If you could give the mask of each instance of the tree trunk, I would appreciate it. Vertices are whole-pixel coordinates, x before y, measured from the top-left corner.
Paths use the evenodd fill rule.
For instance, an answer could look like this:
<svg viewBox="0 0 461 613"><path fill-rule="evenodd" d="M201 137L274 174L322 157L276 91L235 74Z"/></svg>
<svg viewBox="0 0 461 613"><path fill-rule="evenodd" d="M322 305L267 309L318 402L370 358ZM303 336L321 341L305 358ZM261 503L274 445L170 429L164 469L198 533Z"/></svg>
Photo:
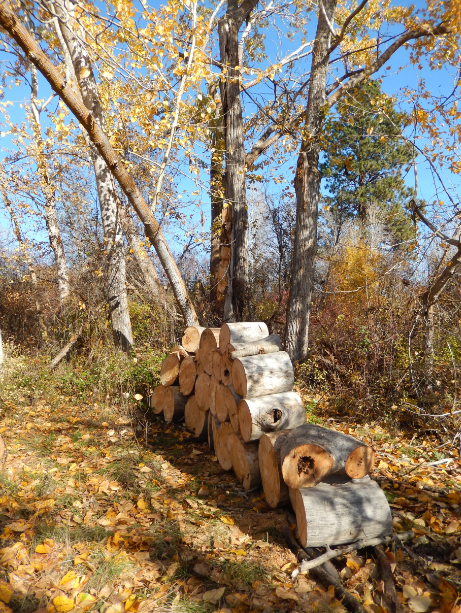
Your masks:
<svg viewBox="0 0 461 613"><path fill-rule="evenodd" d="M290 500L288 486L284 483L281 470L280 450L291 430L281 430L276 432L269 432L262 435L259 444L258 452L262 483L263 488L266 500L270 507L274 508L288 504Z"/></svg>
<svg viewBox="0 0 461 613"><path fill-rule="evenodd" d="M243 439L247 442L261 438L264 433L272 432L278 430L283 430L292 429L306 423L306 412L302 401L299 395L295 392L288 392L252 398L248 398L240 401L238 407L238 417L241 435Z"/></svg>
<svg viewBox="0 0 461 613"><path fill-rule="evenodd" d="M318 168L320 146L320 133L325 115L327 75L331 34L324 12L319 10L318 23L313 52L304 136L298 160L294 183L296 195L297 209L295 237L293 253L293 268L286 327L286 349L293 361L305 358L308 353L308 331L313 285L314 265L317 248L317 232L318 210L321 177ZM330 24L334 22L334 16L337 0L323 0L324 10Z"/></svg>
<svg viewBox="0 0 461 613"><path fill-rule="evenodd" d="M218 284L220 280L220 267L221 257L220 250L222 226L222 217L224 197L224 182L223 153L224 149L222 105L218 101L215 111L215 118L212 123L212 137L211 139L212 149L210 168L210 188L211 210L211 242L210 265L210 299L213 311L222 319L223 307L222 293L218 292Z"/></svg>
<svg viewBox="0 0 461 613"><path fill-rule="evenodd" d="M434 324L435 304L432 304L427 310L426 314L423 341L424 339L424 357L425 377L429 384L433 373L434 363Z"/></svg>
<svg viewBox="0 0 461 613"><path fill-rule="evenodd" d="M218 30L222 76L220 83L225 149L226 186L224 207L231 209L231 252L228 270L228 283L224 309L224 319L228 321L243 321L248 301L249 271L249 247L248 238L249 229L245 182L245 157L242 110L240 95L240 72L234 68L239 65L238 40L240 26L246 16L238 14L238 0L228 0L227 12L218 25ZM249 7L249 13L253 7Z"/></svg>
<svg viewBox="0 0 461 613"><path fill-rule="evenodd" d="M250 398L291 391L294 383L294 373L292 364L287 352L278 352L265 355L265 354L246 357L234 360L232 367L232 377L235 390L242 398Z"/></svg>
<svg viewBox="0 0 461 613"><path fill-rule="evenodd" d="M368 539L385 536L392 533L392 521L390 509L385 496L378 484L367 477L362 480L335 486L323 483L314 488L296 490L295 497L295 510L300 540L304 547L322 547L350 543L364 538Z"/></svg>
<svg viewBox="0 0 461 613"><path fill-rule="evenodd" d="M229 436L228 443L228 447L233 469L238 480L242 485L245 490L249 490L261 485L261 477L258 453L258 442L245 443L239 435L234 432Z"/></svg>
<svg viewBox="0 0 461 613"><path fill-rule="evenodd" d="M287 439L281 451L282 471L284 479L289 487L296 489L314 486L331 474L345 475L353 479L359 479L367 475L373 468L375 455L372 448L351 436L312 424L306 424L296 427Z"/></svg>

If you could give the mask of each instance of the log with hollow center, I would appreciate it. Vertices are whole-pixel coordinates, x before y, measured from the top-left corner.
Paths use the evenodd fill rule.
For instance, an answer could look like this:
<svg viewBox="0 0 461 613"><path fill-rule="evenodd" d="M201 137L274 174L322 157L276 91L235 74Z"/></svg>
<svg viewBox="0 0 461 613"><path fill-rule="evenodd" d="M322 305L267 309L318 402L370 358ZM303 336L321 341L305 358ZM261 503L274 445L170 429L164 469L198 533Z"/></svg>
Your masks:
<svg viewBox="0 0 461 613"><path fill-rule="evenodd" d="M242 484L245 490L253 489L261 484L261 477L258 453L258 442L245 443L241 437L233 431L228 440L228 448L232 466L238 481Z"/></svg>
<svg viewBox="0 0 461 613"><path fill-rule="evenodd" d="M288 487L283 480L281 469L280 450L291 431L287 429L274 432L269 432L262 435L259 442L258 454L262 484L266 500L270 507L274 508L288 504L290 500Z"/></svg>
<svg viewBox="0 0 461 613"><path fill-rule="evenodd" d="M295 428L287 439L281 451L282 470L283 478L288 485L295 489L310 487L315 485L331 474L345 475L354 479L359 479L368 474L373 467L375 454L372 448L352 437L314 424L305 424Z"/></svg>
<svg viewBox="0 0 461 613"><path fill-rule="evenodd" d="M200 340L201 335L205 329L205 328L197 326L190 326L186 328L186 329L182 338L182 345L186 351L194 353L198 350L199 346Z"/></svg>
<svg viewBox="0 0 461 613"><path fill-rule="evenodd" d="M201 336L199 348L200 354L200 359L206 373L211 376L213 373L213 352L218 349L219 329L217 328L206 328Z"/></svg>
<svg viewBox="0 0 461 613"><path fill-rule="evenodd" d="M195 394L196 400L198 407L203 411L207 411L210 407L210 376L204 373L197 377L195 385Z"/></svg>
<svg viewBox="0 0 461 613"><path fill-rule="evenodd" d="M182 362L180 366L179 375L179 379L180 391L185 395L189 395L193 392L196 378L197 374L197 366L195 360L191 357L186 357Z"/></svg>
<svg viewBox="0 0 461 613"><path fill-rule="evenodd" d="M224 403L226 407L228 416L235 433L236 432L239 432L238 405L241 398L234 390L233 386L229 386L224 388Z"/></svg>
<svg viewBox="0 0 461 613"><path fill-rule="evenodd" d="M221 467L225 470L231 470L232 466L232 462L228 447L228 440L230 435L233 434L233 430L232 426L229 422L225 422L220 425L217 431L215 439L215 450L216 456Z"/></svg>
<svg viewBox="0 0 461 613"><path fill-rule="evenodd" d="M228 345L236 343L249 344L253 342L265 338L270 334L267 325L263 322L238 322L236 323L226 323L221 327L219 335L219 347L222 352L226 351Z"/></svg>
<svg viewBox="0 0 461 613"><path fill-rule="evenodd" d="M280 338L276 333L265 338L249 343L228 343L227 350L231 359L235 359L255 355L261 354L274 353L282 350L281 342Z"/></svg>
<svg viewBox="0 0 461 613"><path fill-rule="evenodd" d="M330 545L339 545L365 538L381 537L392 533L392 521L389 505L383 492L377 483L366 477L343 485L330 485L323 482L314 488L300 489L294 492L295 510L300 540L304 547L314 547Z"/></svg>
<svg viewBox="0 0 461 613"><path fill-rule="evenodd" d="M249 398L291 391L294 383L294 373L292 363L289 356L286 352L277 352L277 353L258 355L241 358L234 360L232 368L232 378L235 391L244 398Z"/></svg>
<svg viewBox="0 0 461 613"><path fill-rule="evenodd" d="M265 433L280 430L292 429L306 423L306 412L302 401L299 395L295 392L285 392L283 393L244 399L240 400L238 407L238 419L240 426L241 435L245 442L258 439Z"/></svg>
<svg viewBox="0 0 461 613"><path fill-rule="evenodd" d="M163 411L163 407L165 390L168 389L164 385L160 384L154 389L150 399L150 405L153 409L154 414L159 414Z"/></svg>
<svg viewBox="0 0 461 613"><path fill-rule="evenodd" d="M227 352L222 355L221 359L220 378L223 384L227 386L232 385L233 381L232 374L233 362L230 358Z"/></svg>
<svg viewBox="0 0 461 613"><path fill-rule="evenodd" d="M170 423L173 421L178 421L184 417L185 406L188 400L188 396L183 395L180 390L179 386L170 386L165 389L163 407L163 411L165 422Z"/></svg>
<svg viewBox="0 0 461 613"><path fill-rule="evenodd" d="M184 358L179 352L174 352L176 353L171 353L167 356L162 365L160 375L160 381L164 386L175 385L177 384L179 376L180 366Z"/></svg>

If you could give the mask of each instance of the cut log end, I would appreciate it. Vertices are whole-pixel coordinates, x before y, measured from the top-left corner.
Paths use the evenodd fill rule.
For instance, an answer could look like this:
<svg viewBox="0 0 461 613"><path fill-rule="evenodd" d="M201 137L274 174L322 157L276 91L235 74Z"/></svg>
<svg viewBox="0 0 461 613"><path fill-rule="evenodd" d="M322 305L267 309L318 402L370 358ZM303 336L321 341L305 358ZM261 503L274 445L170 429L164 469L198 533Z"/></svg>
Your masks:
<svg viewBox="0 0 461 613"><path fill-rule="evenodd" d="M221 467L225 470L232 470L232 462L228 446L228 440L230 435L233 434L233 429L230 422L225 422L220 425L217 431L215 441L215 450L216 456Z"/></svg>
<svg viewBox="0 0 461 613"><path fill-rule="evenodd" d="M172 353L167 356L162 365L160 374L160 378L162 385L167 386L173 385L178 381L181 360L181 356L177 353Z"/></svg>
<svg viewBox="0 0 461 613"><path fill-rule="evenodd" d="M233 360L230 359L228 354L224 353L221 357L220 372L220 378L224 386L228 386L233 384Z"/></svg>
<svg viewBox="0 0 461 613"><path fill-rule="evenodd" d="M196 326L190 326L192 327L187 327L182 338L182 345L186 351L191 352L196 352L199 347L200 339L201 335L205 329L201 327Z"/></svg>
<svg viewBox="0 0 461 613"><path fill-rule="evenodd" d="M179 375L179 379L180 391L185 395L190 395L193 391L197 374L197 368L196 363L194 359L189 357L183 360L180 367Z"/></svg>
<svg viewBox="0 0 461 613"><path fill-rule="evenodd" d="M258 442L245 443L240 436L234 432L229 436L228 443L228 447L233 469L238 480L242 485L245 490L253 489L261 484L261 477L258 453Z"/></svg>
<svg viewBox="0 0 461 613"><path fill-rule="evenodd" d="M259 442L258 454L262 484L266 500L271 509L288 503L289 497L288 487L283 481L281 477L280 464L280 447L284 440L289 434L290 430L282 430L275 433L263 434Z"/></svg>
<svg viewBox="0 0 461 613"><path fill-rule="evenodd" d="M285 483L293 489L306 488L314 486L321 481L324 476L328 473L333 465L334 460L327 452L317 445L308 444L299 446L292 450L284 459L282 466L282 472Z"/></svg>
<svg viewBox="0 0 461 613"><path fill-rule="evenodd" d="M165 389L163 408L163 413L165 422L170 423L174 420L177 421L184 417L185 406L189 397L182 394L178 386L170 386Z"/></svg>
<svg viewBox="0 0 461 613"><path fill-rule="evenodd" d="M373 469L375 461L375 452L371 447L364 445L358 447L351 453L346 462L345 467L346 474L353 479L360 479L369 473Z"/></svg>
<svg viewBox="0 0 461 613"><path fill-rule="evenodd" d="M213 354L218 348L219 329L207 328L201 335L199 347L200 355L200 359L206 373L211 376L213 373Z"/></svg>
<svg viewBox="0 0 461 613"><path fill-rule="evenodd" d="M165 390L167 389L164 385L160 384L154 390L151 396L150 401L150 405L153 409L154 414L158 414L162 413L163 409Z"/></svg>
<svg viewBox="0 0 461 613"><path fill-rule="evenodd" d="M205 373L198 375L196 380L195 389L195 396L198 407L203 411L207 411L210 407L210 376Z"/></svg>

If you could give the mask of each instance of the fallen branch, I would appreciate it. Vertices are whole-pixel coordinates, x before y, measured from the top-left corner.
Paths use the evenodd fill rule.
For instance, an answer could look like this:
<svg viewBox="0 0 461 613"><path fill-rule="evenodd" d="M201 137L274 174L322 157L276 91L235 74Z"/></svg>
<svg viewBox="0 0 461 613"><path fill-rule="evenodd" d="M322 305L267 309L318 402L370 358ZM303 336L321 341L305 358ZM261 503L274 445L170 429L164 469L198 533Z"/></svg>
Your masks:
<svg viewBox="0 0 461 613"><path fill-rule="evenodd" d="M311 560L304 560L301 564L299 568L292 572L292 577L293 579L300 573L306 572L324 563L341 555L360 549L367 547L376 547L385 544L387 545L395 541L405 541L414 538L414 532L410 530L404 533L391 535L392 536L379 537L367 540L363 539L343 547L339 547L335 549L330 549L327 545L325 553Z"/></svg>
<svg viewBox="0 0 461 613"><path fill-rule="evenodd" d="M389 613L398 613L400 609L396 589L394 577L389 559L386 554L382 545L381 544L374 547L374 549L379 567L383 584L382 607Z"/></svg>
<svg viewBox="0 0 461 613"><path fill-rule="evenodd" d="M334 586L336 598L342 602L352 613L367 613L366 609L362 606L358 600L349 592L328 572L323 568L317 567L311 570L311 575L315 578L327 589L330 585ZM300 547L296 541L288 525L284 525L282 529L287 545L290 549L297 557L300 562L309 559L310 553L309 549L305 550Z"/></svg>

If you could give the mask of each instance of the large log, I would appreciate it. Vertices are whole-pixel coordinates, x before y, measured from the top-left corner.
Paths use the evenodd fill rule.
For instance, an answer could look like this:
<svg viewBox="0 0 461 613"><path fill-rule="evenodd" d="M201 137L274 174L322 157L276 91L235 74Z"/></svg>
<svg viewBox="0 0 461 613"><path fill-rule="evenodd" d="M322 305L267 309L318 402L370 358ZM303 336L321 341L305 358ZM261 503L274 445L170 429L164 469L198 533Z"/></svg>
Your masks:
<svg viewBox="0 0 461 613"><path fill-rule="evenodd" d="M272 508L276 508L288 504L290 500L288 486L284 483L281 470L280 450L291 430L280 430L275 432L268 432L262 435L259 442L258 455L263 489L267 503Z"/></svg>
<svg viewBox="0 0 461 613"><path fill-rule="evenodd" d="M212 368L214 377L219 381L217 382L221 382L221 361L222 357L220 351L216 349L213 353L212 360Z"/></svg>
<svg viewBox="0 0 461 613"><path fill-rule="evenodd" d="M178 384L180 366L184 358L179 352L175 352L169 354L164 361L161 368L160 375L160 379L161 383L165 386L174 385Z"/></svg>
<svg viewBox="0 0 461 613"><path fill-rule="evenodd" d="M295 499L295 510L300 541L304 547L322 547L350 543L364 538L368 539L385 536L392 533L392 520L389 506L383 492L377 483L367 477L342 485L331 485L322 483L313 488L298 489L294 495Z"/></svg>
<svg viewBox="0 0 461 613"><path fill-rule="evenodd" d="M228 385L232 385L233 381L232 376L233 360L231 360L227 352L222 355L221 359L220 378L223 384L227 386Z"/></svg>
<svg viewBox="0 0 461 613"><path fill-rule="evenodd" d="M234 432L239 433L238 403L240 402L241 398L234 390L233 386L229 386L224 388L224 401L227 411L228 417L230 421L233 428Z"/></svg>
<svg viewBox="0 0 461 613"><path fill-rule="evenodd" d="M199 347L200 339L201 335L205 329L205 328L197 326L191 326L187 327L182 338L182 345L186 351L195 353Z"/></svg>
<svg viewBox="0 0 461 613"><path fill-rule="evenodd" d="M198 376L196 380L195 387L195 396L198 407L203 411L207 411L210 407L210 376L205 373Z"/></svg>
<svg viewBox="0 0 461 613"><path fill-rule="evenodd" d="M241 435L245 442L259 439L263 433L272 432L278 430L292 429L306 423L306 412L302 401L299 395L295 392L283 392L285 393L275 394L253 398L241 399L238 406L238 417Z"/></svg>
<svg viewBox="0 0 461 613"><path fill-rule="evenodd" d="M232 462L228 447L228 440L230 435L234 433L230 422L225 422L220 425L216 433L215 442L215 453L219 463L221 467L225 470L230 470L232 467Z"/></svg>
<svg viewBox="0 0 461 613"><path fill-rule="evenodd" d="M213 352L217 350L220 330L219 328L207 328L201 335L199 347L200 355L200 359L207 374L211 376L213 373Z"/></svg>
<svg viewBox="0 0 461 613"><path fill-rule="evenodd" d="M173 421L177 421L183 418L186 404L188 399L188 396L181 394L179 386L170 386L165 389L163 407L163 411L165 422L170 423Z"/></svg>
<svg viewBox="0 0 461 613"><path fill-rule="evenodd" d="M277 353L258 355L241 358L234 360L232 368L232 378L235 391L244 398L250 398L291 391L294 383L294 373L292 364L289 355L285 352L277 352Z"/></svg>
<svg viewBox="0 0 461 613"><path fill-rule="evenodd" d="M233 469L238 480L246 491L252 489L261 485L261 477L258 453L258 442L245 443L239 435L234 432L229 436L228 443L228 447Z"/></svg>
<svg viewBox="0 0 461 613"><path fill-rule="evenodd" d="M219 383L213 375L210 379L209 394L210 392L210 399L209 403L210 407L209 407L212 414L212 415L216 416L216 395L219 385Z"/></svg>
<svg viewBox="0 0 461 613"><path fill-rule="evenodd" d="M196 378L197 374L197 366L195 361L192 357L188 357L183 360L180 366L179 376L179 380L180 390L184 395L189 395L193 392Z"/></svg>
<svg viewBox="0 0 461 613"><path fill-rule="evenodd" d="M161 384L155 387L150 398L149 405L153 410L154 414L160 414L163 410L164 396L166 388L164 385Z"/></svg>
<svg viewBox="0 0 461 613"><path fill-rule="evenodd" d="M346 475L351 478L358 479L368 474L373 467L375 455L373 449L362 442L348 435L313 424L305 424L294 429L288 438L281 451L282 471L285 482L291 487L295 489L310 487L315 485L331 474Z"/></svg>
<svg viewBox="0 0 461 613"><path fill-rule="evenodd" d="M197 420L196 417L200 410L196 402L195 395L191 395L188 400L185 407L185 413L184 415L186 428L190 431L195 432L195 425Z"/></svg>
<svg viewBox="0 0 461 613"><path fill-rule="evenodd" d="M227 351L229 354L231 359L235 359L254 355L263 354L274 353L282 350L282 347L280 338L276 333L267 337L248 344L242 343L229 343L227 347Z"/></svg>
<svg viewBox="0 0 461 613"><path fill-rule="evenodd" d="M238 323L226 323L221 327L219 337L219 348L222 353L227 350L228 344L241 343L248 344L266 337L270 334L267 325L262 322L240 322Z"/></svg>
<svg viewBox="0 0 461 613"><path fill-rule="evenodd" d="M228 410L227 405L225 401L225 393L226 387L222 384L218 384L216 391L215 407L216 411L216 416L221 423L227 422L229 417L228 414Z"/></svg>

